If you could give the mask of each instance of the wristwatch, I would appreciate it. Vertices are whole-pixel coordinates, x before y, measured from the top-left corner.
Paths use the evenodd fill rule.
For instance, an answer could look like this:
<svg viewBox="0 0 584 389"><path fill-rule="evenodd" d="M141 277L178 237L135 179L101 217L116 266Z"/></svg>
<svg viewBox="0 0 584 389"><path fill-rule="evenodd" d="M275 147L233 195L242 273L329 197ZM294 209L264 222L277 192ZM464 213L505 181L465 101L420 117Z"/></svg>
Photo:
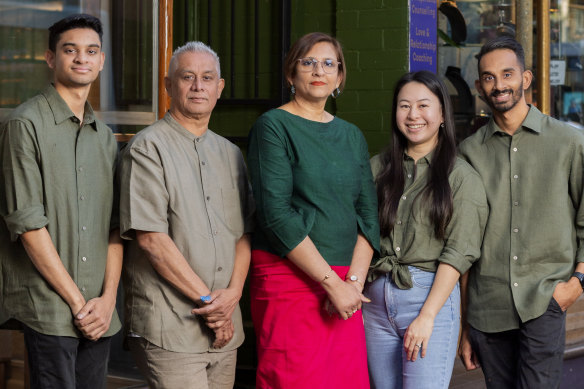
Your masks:
<svg viewBox="0 0 584 389"><path fill-rule="evenodd" d="M352 282L356 282L362 285L363 287L363 284L359 279L357 275L352 275L350 276L349 276L345 279L352 281Z"/></svg>
<svg viewBox="0 0 584 389"><path fill-rule="evenodd" d="M572 277L576 277L579 281L584 291L584 274L579 272L574 272L572 275Z"/></svg>

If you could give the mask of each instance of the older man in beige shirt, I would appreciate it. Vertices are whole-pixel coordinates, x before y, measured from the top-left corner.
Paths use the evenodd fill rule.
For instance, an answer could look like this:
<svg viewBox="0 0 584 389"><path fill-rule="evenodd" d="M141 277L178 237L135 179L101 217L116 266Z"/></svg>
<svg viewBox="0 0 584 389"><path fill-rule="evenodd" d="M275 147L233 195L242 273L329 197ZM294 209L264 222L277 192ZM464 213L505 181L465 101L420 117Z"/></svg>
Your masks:
<svg viewBox="0 0 584 389"><path fill-rule="evenodd" d="M236 146L208 129L210 116L225 83L220 77L219 60L215 52L201 42L190 42L176 50L171 60L165 87L172 99L170 110L165 117L136 135L123 153L121 164L121 187L120 220L122 236L130 241L124 274L126 326L129 345L140 369L152 388L232 388L234 383L236 351L244 339L239 303L250 260L249 234L252 224L253 204L242 154Z"/></svg>

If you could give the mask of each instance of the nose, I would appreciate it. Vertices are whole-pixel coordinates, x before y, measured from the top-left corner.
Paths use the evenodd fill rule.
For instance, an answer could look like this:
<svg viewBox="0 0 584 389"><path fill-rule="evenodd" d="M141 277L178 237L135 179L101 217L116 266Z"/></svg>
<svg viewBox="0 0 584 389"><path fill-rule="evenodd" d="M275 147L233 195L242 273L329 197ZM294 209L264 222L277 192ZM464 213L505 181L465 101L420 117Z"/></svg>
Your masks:
<svg viewBox="0 0 584 389"><path fill-rule="evenodd" d="M199 90L203 89L203 84L202 80L198 77L195 77L192 83L191 88L193 90Z"/></svg>
<svg viewBox="0 0 584 389"><path fill-rule="evenodd" d="M322 62L320 61L315 61L317 62L313 62L313 74L318 75L322 75L324 72L324 66Z"/></svg>
<svg viewBox="0 0 584 389"><path fill-rule="evenodd" d="M409 108L408 114L408 118L410 119L414 119L418 117L419 115L419 110L415 107L413 106Z"/></svg>
<svg viewBox="0 0 584 389"><path fill-rule="evenodd" d="M496 89L500 91L504 90L505 88L504 82L503 78L499 77L498 76L495 80L494 84L495 88Z"/></svg>
<svg viewBox="0 0 584 389"><path fill-rule="evenodd" d="M78 63L83 63L87 61L87 57L86 53L83 52L83 50L79 50L76 52L75 61Z"/></svg>

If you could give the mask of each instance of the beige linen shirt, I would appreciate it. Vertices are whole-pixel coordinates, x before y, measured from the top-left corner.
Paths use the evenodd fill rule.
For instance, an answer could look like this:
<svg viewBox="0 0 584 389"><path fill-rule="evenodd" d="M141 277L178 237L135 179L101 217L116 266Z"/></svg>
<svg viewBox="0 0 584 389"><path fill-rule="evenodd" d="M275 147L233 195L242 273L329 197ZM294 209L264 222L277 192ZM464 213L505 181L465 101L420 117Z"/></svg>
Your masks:
<svg viewBox="0 0 584 389"><path fill-rule="evenodd" d="M236 242L246 233L251 232L253 216L253 202L242 155L237 147L210 130L198 137L186 130L168 112L165 117L137 134L122 153L120 171L121 184L120 227L123 238L130 239L123 274L125 294L125 329L166 350L177 352L195 353L232 350L238 347L244 340L240 308L236 309L233 315L235 334L229 344L218 350L211 348L215 336L201 318L190 314L195 304L158 275L134 238L136 230L166 233L170 236L193 270L211 290L226 288L229 284L234 264Z"/></svg>

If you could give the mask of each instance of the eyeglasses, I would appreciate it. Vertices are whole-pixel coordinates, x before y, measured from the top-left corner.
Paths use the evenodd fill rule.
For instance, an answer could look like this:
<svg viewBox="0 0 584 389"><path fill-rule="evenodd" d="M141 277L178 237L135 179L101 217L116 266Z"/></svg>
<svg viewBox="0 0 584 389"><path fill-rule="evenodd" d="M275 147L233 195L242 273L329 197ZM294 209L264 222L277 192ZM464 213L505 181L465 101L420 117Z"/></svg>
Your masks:
<svg viewBox="0 0 584 389"><path fill-rule="evenodd" d="M341 62L330 59L325 59L321 61L314 58L302 58L297 60L299 63L299 71L304 72L309 72L316 68L317 64L321 64L324 72L328 74L332 74L337 72Z"/></svg>

